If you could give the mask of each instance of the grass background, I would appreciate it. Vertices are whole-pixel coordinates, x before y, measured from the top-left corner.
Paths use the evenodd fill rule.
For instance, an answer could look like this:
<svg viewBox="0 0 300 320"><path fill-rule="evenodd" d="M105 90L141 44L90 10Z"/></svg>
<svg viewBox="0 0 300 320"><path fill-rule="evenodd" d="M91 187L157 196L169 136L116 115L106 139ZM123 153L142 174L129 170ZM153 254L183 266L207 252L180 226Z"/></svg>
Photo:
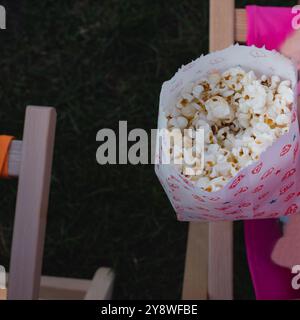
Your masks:
<svg viewBox="0 0 300 320"><path fill-rule="evenodd" d="M152 166L98 166L95 156L98 145L95 139L97 131L105 127L117 129L119 120L128 120L129 129L137 127L149 130L156 127L159 94L162 82L170 78L180 66L206 52L208 47L208 1L192 0L161 1L157 0L76 0L72 1L38 0L0 1L7 9L8 29L0 32L1 47L0 74L0 133L9 133L21 138L22 134L24 111L26 105L51 105L57 108L58 120L43 273L48 275L90 278L99 266L112 266L117 274L114 299L175 299L180 297L182 287L187 231L187 224L177 222L173 211L156 177ZM14 204L17 184L15 180L0 181L0 263L9 269L9 261L13 221ZM235 298L240 299L254 298L245 258L241 223L235 223ZM237 1L239 7L251 3L267 5L294 5L296 1Z"/></svg>

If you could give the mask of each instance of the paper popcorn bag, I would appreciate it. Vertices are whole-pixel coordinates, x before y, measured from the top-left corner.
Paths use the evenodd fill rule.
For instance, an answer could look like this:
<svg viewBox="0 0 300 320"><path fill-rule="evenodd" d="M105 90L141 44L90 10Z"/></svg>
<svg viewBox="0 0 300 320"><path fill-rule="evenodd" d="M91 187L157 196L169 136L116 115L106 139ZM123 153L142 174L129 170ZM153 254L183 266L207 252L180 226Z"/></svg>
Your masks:
<svg viewBox="0 0 300 320"><path fill-rule="evenodd" d="M299 173L299 131L297 115L297 95L296 91L297 79L296 68L292 62L275 51L270 51L260 48L235 45L223 50L203 56L179 69L172 79L164 83L161 89L158 123L158 129L167 128L167 119L164 110L171 105L175 105L180 92L188 83L196 81L217 69L221 72L233 67L240 66L247 71L253 70L257 75L278 76L282 79L290 80L294 94L294 101L291 112L292 116L289 131L281 136L259 156L259 160L242 169L226 183L222 189L212 192L204 191L183 175L171 164L161 164L161 160L164 156L161 145L157 139L155 171L180 221L229 220L275 218L296 213L300 205L300 186L297 177Z"/></svg>

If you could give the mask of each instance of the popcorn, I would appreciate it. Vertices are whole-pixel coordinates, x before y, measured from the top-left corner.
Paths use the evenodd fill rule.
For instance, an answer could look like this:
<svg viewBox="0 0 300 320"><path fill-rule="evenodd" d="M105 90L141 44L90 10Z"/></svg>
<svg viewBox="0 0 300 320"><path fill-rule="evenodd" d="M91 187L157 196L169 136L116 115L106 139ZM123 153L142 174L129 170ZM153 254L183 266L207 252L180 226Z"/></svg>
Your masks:
<svg viewBox="0 0 300 320"><path fill-rule="evenodd" d="M197 187L205 189L203 188L205 188L209 185L210 181L211 180L207 177L200 177L195 184Z"/></svg>
<svg viewBox="0 0 300 320"><path fill-rule="evenodd" d="M250 122L251 116L249 113L242 113L242 112L237 115L237 118L241 127L246 128L248 128L250 126Z"/></svg>
<svg viewBox="0 0 300 320"><path fill-rule="evenodd" d="M235 91L233 90L226 90L222 92L222 96L226 98L231 96L234 95Z"/></svg>
<svg viewBox="0 0 300 320"><path fill-rule="evenodd" d="M294 95L293 97L293 92L291 88L291 84L289 80L285 80L280 83L277 90L283 100L288 104L289 104L293 103Z"/></svg>
<svg viewBox="0 0 300 320"><path fill-rule="evenodd" d="M208 120L227 119L229 118L231 114L231 110L229 105L225 99L219 96L216 96L206 101L205 105L206 111L207 109L208 114L207 116Z"/></svg>
<svg viewBox="0 0 300 320"><path fill-rule="evenodd" d="M281 114L277 116L276 119L276 124L280 126L284 126L288 125L290 121L290 117L287 117L289 116L285 114Z"/></svg>
<svg viewBox="0 0 300 320"><path fill-rule="evenodd" d="M276 75L268 76L262 74L260 78L251 70L247 72L239 66L229 69L222 73L215 71L207 75L207 78L186 85L179 96L175 105L170 107L165 113L168 120L168 129L177 128L181 130L188 129L204 129L204 170L200 170L200 160L195 147L192 134L188 133L183 140L183 148L179 143L173 145L171 149L176 159L181 159L183 163L181 169L183 174L197 187L210 192L219 190L234 176L243 168L258 160L261 154L279 137L289 131L291 120L291 108L294 98L290 80L282 80Z"/></svg>
<svg viewBox="0 0 300 320"><path fill-rule="evenodd" d="M221 79L221 75L219 73L215 72L208 74L208 82L211 88L215 88L219 83Z"/></svg>
<svg viewBox="0 0 300 320"><path fill-rule="evenodd" d="M279 77L275 75L276 76L272 75L274 76L271 76L271 78L267 79L270 91L271 89L274 94L274 91L276 91L280 82L280 78Z"/></svg>
<svg viewBox="0 0 300 320"><path fill-rule="evenodd" d="M188 124L188 120L185 117L179 116L175 118L171 118L168 123L170 127L176 127L182 129L186 128Z"/></svg>
<svg viewBox="0 0 300 320"><path fill-rule="evenodd" d="M181 114L188 119L192 119L194 116L197 110L192 104L188 104L188 105L182 108L181 110Z"/></svg>
<svg viewBox="0 0 300 320"><path fill-rule="evenodd" d="M265 88L263 86L259 81L256 80L249 84L244 87L244 100L245 106L248 106L248 108L252 108L253 112L253 113L260 114L264 112L265 110L266 101L267 95Z"/></svg>
<svg viewBox="0 0 300 320"><path fill-rule="evenodd" d="M204 89L202 85L197 85L193 88L192 92L193 96L197 98L200 98L201 93L205 90Z"/></svg>
<svg viewBox="0 0 300 320"><path fill-rule="evenodd" d="M234 155L238 162L241 167L244 167L250 164L252 161L250 150L249 148L245 147L239 147L237 148L233 148L232 150L232 154Z"/></svg>
<svg viewBox="0 0 300 320"><path fill-rule="evenodd" d="M230 163L225 160L226 161L219 160L221 161L217 161L216 165L212 167L212 171L210 175L211 178L219 177L220 176L227 177L230 175L231 169L232 167Z"/></svg>
<svg viewBox="0 0 300 320"><path fill-rule="evenodd" d="M193 83L189 83L183 88L182 93L182 98L188 101L189 102L191 102L193 99L193 95L191 93L193 87Z"/></svg>
<svg viewBox="0 0 300 320"><path fill-rule="evenodd" d="M248 85L252 83L257 79L255 73L252 71L249 72L244 74L244 76L241 81L241 84L244 86Z"/></svg>
<svg viewBox="0 0 300 320"><path fill-rule="evenodd" d="M221 147L217 144L211 144L207 146L207 153L210 154L217 154L219 152L220 148Z"/></svg>
<svg viewBox="0 0 300 320"><path fill-rule="evenodd" d="M177 102L176 107L179 109L181 109L187 105L188 102L189 101L183 98L182 98Z"/></svg>
<svg viewBox="0 0 300 320"><path fill-rule="evenodd" d="M178 108L174 108L172 109L167 109L165 112L165 113L167 117L176 117L180 115L180 112Z"/></svg>
<svg viewBox="0 0 300 320"><path fill-rule="evenodd" d="M228 88L233 90L238 91L242 89L242 85L240 82L244 76L245 75L245 71L242 68L238 67L234 67L236 68L232 68L226 71L222 74L222 79L225 84Z"/></svg>
<svg viewBox="0 0 300 320"><path fill-rule="evenodd" d="M219 130L218 129L217 138L219 141L224 141L226 138L229 132L230 128L228 127L224 127Z"/></svg>

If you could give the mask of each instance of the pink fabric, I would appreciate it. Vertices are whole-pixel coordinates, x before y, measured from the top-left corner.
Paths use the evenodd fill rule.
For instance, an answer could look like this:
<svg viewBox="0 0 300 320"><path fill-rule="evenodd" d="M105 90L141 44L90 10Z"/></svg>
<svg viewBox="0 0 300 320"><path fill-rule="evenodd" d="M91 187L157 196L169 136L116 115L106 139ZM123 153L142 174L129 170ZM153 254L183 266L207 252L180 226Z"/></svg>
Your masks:
<svg viewBox="0 0 300 320"><path fill-rule="evenodd" d="M256 297L258 300L275 299L300 299L300 290L296 291L292 289L291 284L292 275L289 269L283 268L273 263L271 259L271 253L277 240L281 237L281 231L279 221L274 219L267 219L263 220L253 220L244 222L244 232L248 263L254 287ZM269 7L247 6L248 29L247 42L248 45L255 45L258 47L265 45L267 49L278 49L281 44L292 31L291 21L294 15L291 12L291 8L281 7Z"/></svg>
<svg viewBox="0 0 300 320"><path fill-rule="evenodd" d="M272 50L273 49L277 49L291 32L293 31L291 21L296 14L291 13L291 8L287 7L270 7L250 6L246 7L248 26L247 45L255 45L258 47L266 46L266 49Z"/></svg>
<svg viewBox="0 0 300 320"><path fill-rule="evenodd" d="M250 220L244 223L244 229L248 264L257 300L275 300L300 299L300 290L293 290L291 286L292 277L294 276L289 269L278 266L271 261L271 253L276 243L281 236L281 230L279 221L274 219L266 219L262 220Z"/></svg>

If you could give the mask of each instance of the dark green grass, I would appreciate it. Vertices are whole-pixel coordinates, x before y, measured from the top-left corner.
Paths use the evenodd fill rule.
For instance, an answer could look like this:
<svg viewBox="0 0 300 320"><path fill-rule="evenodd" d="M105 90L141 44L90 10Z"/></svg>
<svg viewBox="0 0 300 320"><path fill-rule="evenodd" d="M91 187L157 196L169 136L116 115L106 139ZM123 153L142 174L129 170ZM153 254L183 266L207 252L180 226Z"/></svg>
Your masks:
<svg viewBox="0 0 300 320"><path fill-rule="evenodd" d="M43 274L90 278L99 266L112 266L117 274L114 299L145 299L179 298L182 284L187 230L187 224L176 222L174 213L154 173L152 166L111 166L102 167L97 164L95 156L98 145L95 139L98 130L105 127L117 128L119 120L128 120L129 128L144 128L148 130L156 126L159 93L162 82L172 76L178 67L208 51L208 1L193 0L175 1L141 1L133 0L115 1L71 1L29 0L23 2L22 18L17 28L12 22L11 29L1 34L0 133L11 133L21 138L25 105L51 105L57 108L58 120ZM16 181L1 181L0 216L0 263L9 268L9 261ZM237 298L253 298L252 291L245 260L241 224L237 224L236 258L235 269ZM284 1L263 1L264 4L279 4Z"/></svg>

